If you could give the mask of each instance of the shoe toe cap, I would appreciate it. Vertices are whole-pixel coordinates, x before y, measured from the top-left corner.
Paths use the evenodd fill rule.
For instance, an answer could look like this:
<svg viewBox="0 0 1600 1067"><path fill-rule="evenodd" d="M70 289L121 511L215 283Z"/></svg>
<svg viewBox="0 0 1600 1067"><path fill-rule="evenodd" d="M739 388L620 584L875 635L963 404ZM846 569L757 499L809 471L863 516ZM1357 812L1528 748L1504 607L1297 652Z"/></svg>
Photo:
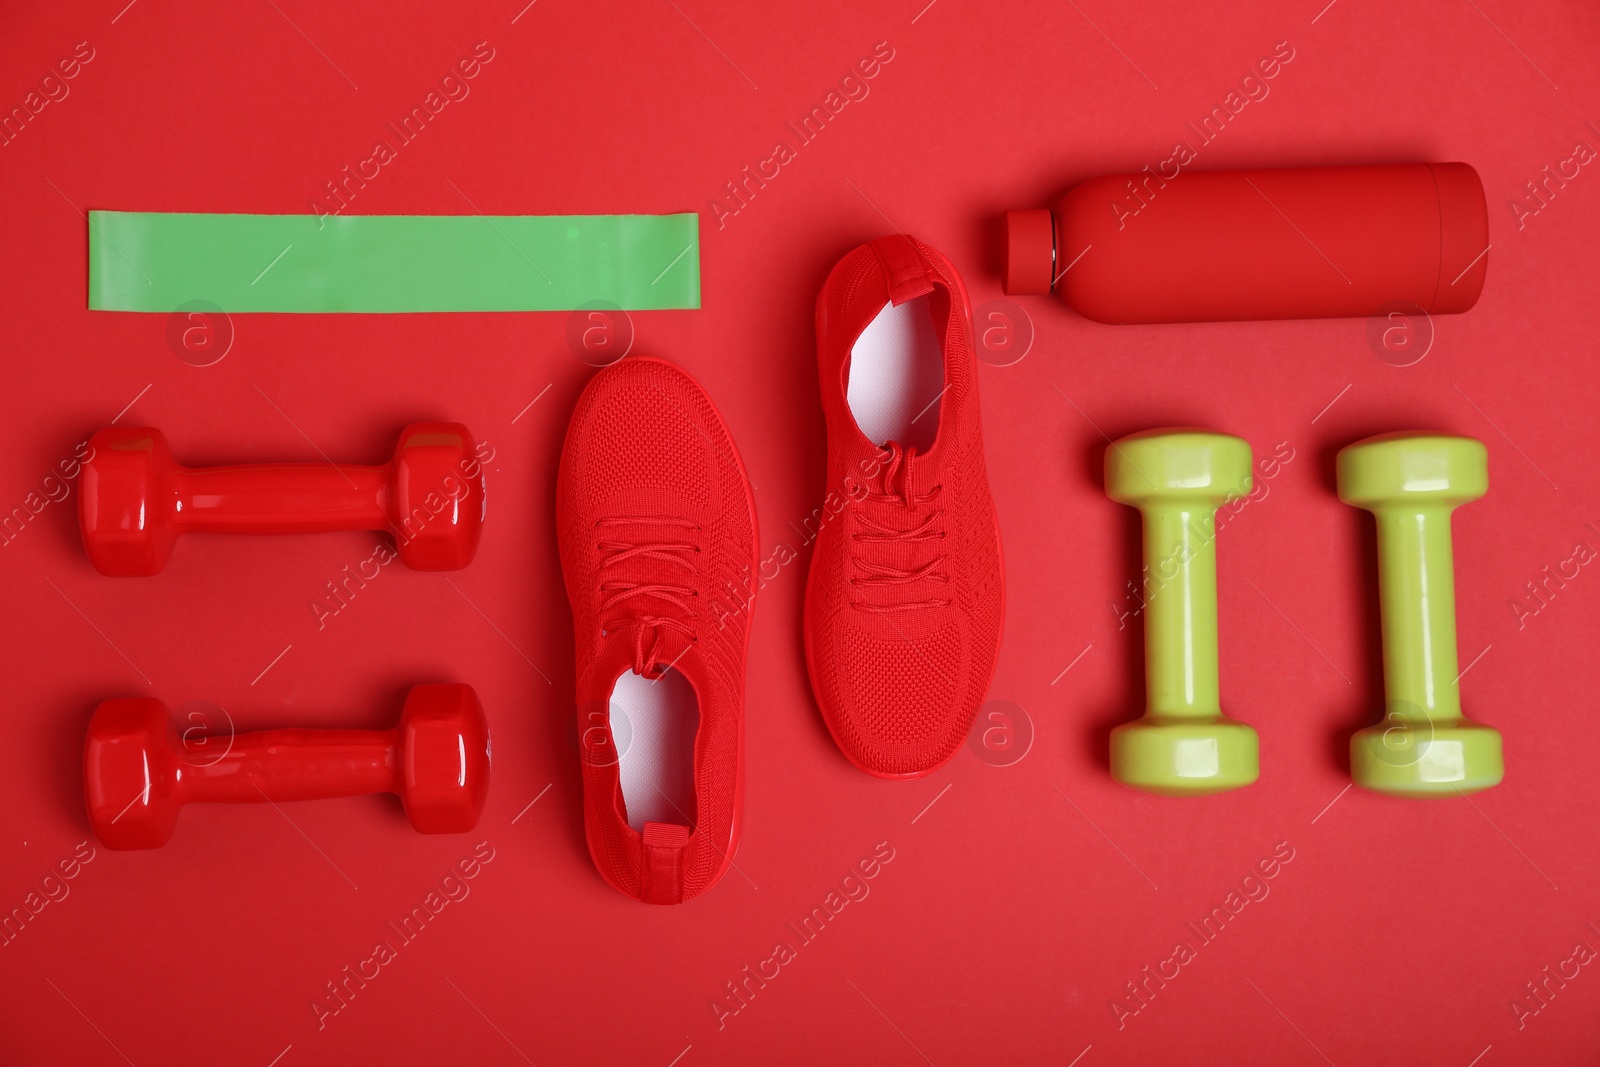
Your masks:
<svg viewBox="0 0 1600 1067"><path fill-rule="evenodd" d="M955 619L947 619L918 633L905 626L847 626L836 628L832 649L813 660L831 665L817 681L819 705L840 748L853 763L872 774L893 778L916 777L932 772L953 756L969 731L987 687L988 664L975 664L968 628Z"/></svg>

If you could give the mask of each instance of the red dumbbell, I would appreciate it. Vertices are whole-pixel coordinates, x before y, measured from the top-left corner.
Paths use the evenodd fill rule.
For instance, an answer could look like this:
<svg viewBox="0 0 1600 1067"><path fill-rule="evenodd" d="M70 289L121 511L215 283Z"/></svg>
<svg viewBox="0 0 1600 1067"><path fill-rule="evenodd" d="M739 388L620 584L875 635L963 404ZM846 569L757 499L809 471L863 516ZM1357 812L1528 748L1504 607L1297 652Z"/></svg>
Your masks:
<svg viewBox="0 0 1600 1067"><path fill-rule="evenodd" d="M178 535L195 531L250 534L276 534L387 529L396 537L399 557L412 569L449 570L465 567L475 555L484 515L482 471L469 430L454 423L415 423L403 430L393 460L385 466L342 466L329 463L254 464L190 469L176 464L163 433L153 428L105 428L94 434L80 480L79 523L87 552L97 571L110 576L145 576L157 574L166 564Z"/></svg>
<svg viewBox="0 0 1600 1067"><path fill-rule="evenodd" d="M318 799L384 792L398 793L412 827L423 833L466 833L478 823L485 801L490 771L490 743L484 711L472 687L455 683L414 686L407 696L398 726L390 730L282 729L211 738L188 753L169 710L159 700L121 697L100 703L90 721L84 751L85 798L92 831L105 846L115 850L159 848L171 837L180 807L189 802L250 802Z"/></svg>

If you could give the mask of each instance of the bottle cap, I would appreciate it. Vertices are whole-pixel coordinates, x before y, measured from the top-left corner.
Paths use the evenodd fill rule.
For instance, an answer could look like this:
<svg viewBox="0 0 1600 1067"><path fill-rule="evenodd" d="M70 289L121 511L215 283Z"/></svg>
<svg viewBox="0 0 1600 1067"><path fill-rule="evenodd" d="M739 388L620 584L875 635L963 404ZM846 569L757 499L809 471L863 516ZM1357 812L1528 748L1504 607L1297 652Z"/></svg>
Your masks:
<svg viewBox="0 0 1600 1067"><path fill-rule="evenodd" d="M1050 293L1054 277L1055 242L1053 215L1048 209L1012 210L1006 213L1002 287L1008 295L1041 295Z"/></svg>
<svg viewBox="0 0 1600 1067"><path fill-rule="evenodd" d="M1440 271L1431 314L1462 313L1472 308L1481 293L1487 271L1489 238L1486 200L1481 180L1473 167L1463 163L1430 164L1438 190L1441 231Z"/></svg>

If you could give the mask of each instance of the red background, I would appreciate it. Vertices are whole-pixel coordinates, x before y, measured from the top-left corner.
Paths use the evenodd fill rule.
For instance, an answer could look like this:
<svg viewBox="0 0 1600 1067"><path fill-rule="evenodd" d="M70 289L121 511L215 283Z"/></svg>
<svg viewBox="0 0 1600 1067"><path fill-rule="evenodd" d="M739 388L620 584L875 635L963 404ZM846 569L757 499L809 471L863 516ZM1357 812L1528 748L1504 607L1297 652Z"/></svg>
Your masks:
<svg viewBox="0 0 1600 1067"><path fill-rule="evenodd" d="M384 460L408 420L459 419L491 445L489 522L476 564L451 576L387 568L319 631L310 604L328 580L372 554L373 536L193 539L159 578L112 581L92 572L76 539L74 495L45 507L0 552L8 616L0 777L0 909L19 907L86 837L78 754L90 709L114 694L216 702L238 727L390 724L411 683L469 681L490 711L496 761L488 811L474 836L417 836L391 798L188 810L164 850L95 856L0 952L0 1059L7 1063L640 1063L1443 1064L1592 1064L1600 1047L1600 975L1587 966L1520 1029L1511 1001L1583 942L1600 949L1593 705L1600 578L1585 568L1520 628L1511 600L1583 542L1600 548L1592 435L1600 175L1586 168L1519 229L1511 198L1597 133L1597 15L1580 2L1115 4L842 3L772 7L697 0L479 5L99 2L11 7L0 20L0 104L9 110L84 39L96 56L0 155L8 361L0 503L18 507L83 439L113 418L163 428L188 464L260 459ZM751 657L745 822L736 871L686 907L644 908L603 885L582 843L569 626L551 529L555 461L569 408L591 371L567 346L567 315L239 316L227 358L201 369L168 349L166 316L86 312L86 208L298 213L482 40L496 51L470 88L351 202L362 213L522 213L702 212L703 310L634 314L638 351L676 359L707 385L750 467L768 555L822 502L823 443L810 328L815 289L839 255L894 226L949 252L980 302L998 296L996 218L1006 207L1043 205L1078 178L1156 163L1281 40L1296 56L1200 157L1197 167L1464 159L1484 177L1493 239L1486 289L1474 312L1436 320L1432 350L1406 368L1377 359L1363 320L1108 329L1026 297L1037 340L1019 364L982 368L982 400L1009 579L1006 640L991 696L1023 706L1037 735L1021 762L997 768L966 751L928 780L892 785L859 774L832 747L809 696L798 629L807 549L759 594ZM1219 542L1224 705L1262 733L1262 779L1251 788L1206 800L1143 797L1107 777L1106 731L1140 710L1142 643L1113 608L1138 570L1135 515L1103 497L1102 438L1169 423L1202 423L1295 455ZM1460 649L1467 711L1505 733L1506 782L1472 799L1407 802L1346 789L1348 736L1382 707L1371 521L1333 496L1332 455L1362 435L1411 426L1465 433L1488 442L1492 491L1456 516ZM710 202L883 40L895 57L815 142L718 230ZM471 886L319 1030L312 1003L483 840L494 852ZM1111 1003L1283 841L1294 851L1269 888L1120 1029ZM711 1004L882 841L895 857L824 932L720 1027Z"/></svg>

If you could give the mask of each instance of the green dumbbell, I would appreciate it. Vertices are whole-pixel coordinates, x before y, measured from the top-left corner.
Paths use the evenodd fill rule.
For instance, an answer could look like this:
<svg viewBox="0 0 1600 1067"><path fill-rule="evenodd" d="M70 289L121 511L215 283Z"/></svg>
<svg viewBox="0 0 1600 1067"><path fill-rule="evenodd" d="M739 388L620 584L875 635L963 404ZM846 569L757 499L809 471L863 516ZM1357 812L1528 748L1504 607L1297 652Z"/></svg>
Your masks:
<svg viewBox="0 0 1600 1067"><path fill-rule="evenodd" d="M1498 731L1463 718L1460 707L1456 642L1451 513L1458 506L1480 498L1487 490L1486 448L1481 441L1465 437L1410 432L1379 435L1345 447L1337 456L1338 494L1343 501L1374 513L1377 530L1386 706L1385 722L1358 731L1351 739L1351 775L1356 785L1383 793L1419 797L1463 794L1491 788L1503 778L1502 741Z"/></svg>
<svg viewBox="0 0 1600 1067"><path fill-rule="evenodd" d="M1202 795L1245 786L1258 778L1258 738L1254 729L1221 713L1218 689L1215 511L1227 498L1250 492L1252 455L1249 444L1240 438L1192 429L1164 429L1132 435L1110 445L1105 466L1107 496L1140 509L1143 518L1147 712L1141 719L1116 727L1111 734L1111 772L1118 781L1143 791L1172 796Z"/></svg>

